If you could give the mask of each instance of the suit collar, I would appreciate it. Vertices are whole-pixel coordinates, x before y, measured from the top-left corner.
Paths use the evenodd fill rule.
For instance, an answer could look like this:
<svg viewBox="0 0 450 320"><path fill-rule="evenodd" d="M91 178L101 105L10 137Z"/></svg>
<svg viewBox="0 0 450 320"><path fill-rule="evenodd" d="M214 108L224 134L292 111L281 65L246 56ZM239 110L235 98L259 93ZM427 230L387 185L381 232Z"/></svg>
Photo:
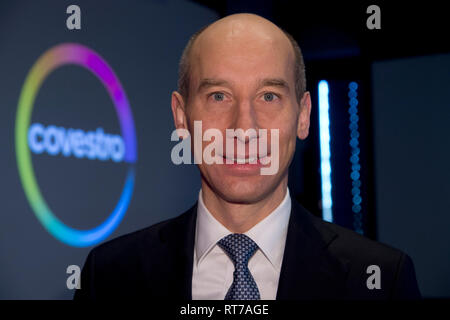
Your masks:
<svg viewBox="0 0 450 320"><path fill-rule="evenodd" d="M281 300L292 299L296 300L313 299L327 299L340 298L345 286L345 280L347 272L346 266L336 259L328 252L327 247L338 237L335 233L325 225L321 223L299 204L293 200L284 255L277 293L277 300Z"/></svg>
<svg viewBox="0 0 450 320"><path fill-rule="evenodd" d="M193 261L193 253L194 247L197 203L181 215L175 218L164 226L159 233L161 242L166 246L170 262L166 265L167 271L172 277L171 282L167 284L170 288L171 296L183 300L192 300L192 283Z"/></svg>

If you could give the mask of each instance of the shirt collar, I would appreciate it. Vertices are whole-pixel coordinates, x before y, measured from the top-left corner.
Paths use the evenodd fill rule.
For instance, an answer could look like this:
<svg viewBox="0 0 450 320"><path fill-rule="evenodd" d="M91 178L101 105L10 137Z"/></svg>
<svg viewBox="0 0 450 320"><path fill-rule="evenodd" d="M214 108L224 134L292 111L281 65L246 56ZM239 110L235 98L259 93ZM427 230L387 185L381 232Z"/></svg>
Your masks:
<svg viewBox="0 0 450 320"><path fill-rule="evenodd" d="M276 270L280 271L283 256L288 224L291 210L291 200L288 188L285 197L275 210L244 234L248 236L254 241ZM203 201L202 191L200 189L197 209L196 242L195 246L197 265L203 260L216 244L221 239L227 235L232 233L215 218L206 207Z"/></svg>

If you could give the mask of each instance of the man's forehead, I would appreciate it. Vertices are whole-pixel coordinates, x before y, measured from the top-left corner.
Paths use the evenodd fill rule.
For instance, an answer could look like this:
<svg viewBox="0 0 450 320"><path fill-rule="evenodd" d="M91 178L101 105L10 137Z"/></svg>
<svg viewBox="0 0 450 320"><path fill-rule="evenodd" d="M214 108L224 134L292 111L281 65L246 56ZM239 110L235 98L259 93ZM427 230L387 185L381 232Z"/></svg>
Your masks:
<svg viewBox="0 0 450 320"><path fill-rule="evenodd" d="M196 40L192 49L190 58L191 64L191 73L204 77L215 76L208 71L220 72L221 71L232 72L233 68L238 71L242 71L255 65L261 66L265 69L292 70L292 64L295 63L295 57L292 45L286 35L277 27L270 22L262 18L258 17L257 21L253 21L253 16L247 22L246 15L240 19L212 25L203 31ZM271 74L266 76L279 76L280 74L275 75Z"/></svg>
<svg viewBox="0 0 450 320"><path fill-rule="evenodd" d="M192 52L197 55L201 55L205 52L215 51L213 49L222 49L233 46L238 47L243 44L249 45L270 47L277 48L281 50L292 51L293 48L284 32L271 22L261 17L250 14L236 14L219 20L207 27L197 38L193 45Z"/></svg>

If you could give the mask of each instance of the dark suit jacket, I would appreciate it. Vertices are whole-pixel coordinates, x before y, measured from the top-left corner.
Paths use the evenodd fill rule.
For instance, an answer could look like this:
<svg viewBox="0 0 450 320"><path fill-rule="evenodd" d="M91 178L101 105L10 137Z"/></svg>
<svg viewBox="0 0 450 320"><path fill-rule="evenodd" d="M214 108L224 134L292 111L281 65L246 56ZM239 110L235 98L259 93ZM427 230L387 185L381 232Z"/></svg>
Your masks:
<svg viewBox="0 0 450 320"><path fill-rule="evenodd" d="M312 215L293 199L292 207L277 294L277 299L411 299L420 298L413 264L409 256L398 250L368 239L354 232L327 222ZM145 298L192 299L191 290L192 281L194 244L197 206L195 206L179 216L107 242L93 249L89 254L81 274L81 289L76 290L74 299L140 299ZM381 289L368 289L366 282L371 275L366 273L369 265L378 265L381 272Z"/></svg>

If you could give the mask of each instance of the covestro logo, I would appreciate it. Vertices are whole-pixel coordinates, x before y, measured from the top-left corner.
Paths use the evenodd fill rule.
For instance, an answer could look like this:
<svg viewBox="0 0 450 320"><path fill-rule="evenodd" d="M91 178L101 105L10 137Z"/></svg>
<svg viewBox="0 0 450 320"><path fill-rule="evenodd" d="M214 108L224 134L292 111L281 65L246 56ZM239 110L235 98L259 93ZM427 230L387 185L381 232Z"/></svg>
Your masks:
<svg viewBox="0 0 450 320"><path fill-rule="evenodd" d="M137 160L137 146L135 128L132 114L126 94L119 80L109 65L95 52L89 48L79 44L71 43L64 43L48 49L35 63L28 74L22 89L18 105L15 128L15 138L16 158L19 174L25 194L32 209L38 219L45 229L57 239L71 246L83 247L93 245L101 241L111 234L121 221L127 210L133 193L135 178L135 164ZM52 212L41 193L34 171L30 152L37 154L46 153L52 156L72 157L103 161L124 162L129 164L123 189L114 209L107 219L95 228L88 230L81 230L75 229L65 224ZM42 84L48 75L57 68L67 64L78 65L92 72L103 84L113 102L120 125L121 135L106 134L101 127L93 128L92 132L74 128L66 128L53 124L31 123L34 101L37 94Z"/></svg>

